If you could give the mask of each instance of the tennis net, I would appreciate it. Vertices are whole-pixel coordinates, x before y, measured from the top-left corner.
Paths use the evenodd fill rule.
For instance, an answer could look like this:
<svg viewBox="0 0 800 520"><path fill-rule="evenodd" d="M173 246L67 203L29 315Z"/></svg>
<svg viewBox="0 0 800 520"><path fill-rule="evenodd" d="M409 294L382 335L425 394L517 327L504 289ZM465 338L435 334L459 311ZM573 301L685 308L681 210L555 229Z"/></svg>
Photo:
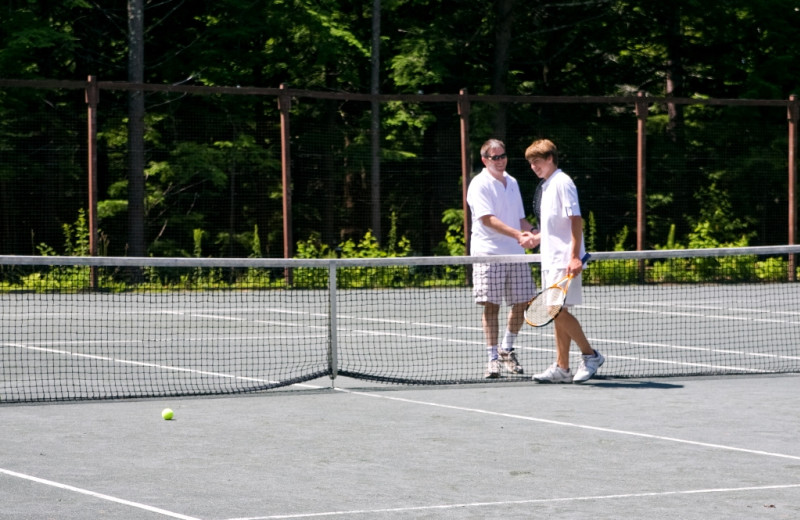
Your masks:
<svg viewBox="0 0 800 520"><path fill-rule="evenodd" d="M455 384L484 382L487 355L481 307L474 303L470 281L476 263L523 264L540 287L538 254L500 257L448 257L308 260L72 257L0 257L0 403L220 394L260 391L322 378L348 377L401 384ZM669 376L800 372L800 293L793 265L800 246L630 252L596 252L583 276L583 302L572 309L593 346L607 357L599 377L644 378ZM504 373L490 382L525 381L555 361L553 325L535 329L524 324L514 344L525 374ZM500 310L500 334L502 338L508 306Z"/></svg>

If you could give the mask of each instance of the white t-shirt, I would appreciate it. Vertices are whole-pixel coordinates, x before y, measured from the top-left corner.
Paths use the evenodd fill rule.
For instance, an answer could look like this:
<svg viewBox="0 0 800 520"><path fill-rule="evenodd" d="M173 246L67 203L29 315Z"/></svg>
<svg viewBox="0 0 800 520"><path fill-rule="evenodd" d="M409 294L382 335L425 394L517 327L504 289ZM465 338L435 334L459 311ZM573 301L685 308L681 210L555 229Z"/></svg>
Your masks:
<svg viewBox="0 0 800 520"><path fill-rule="evenodd" d="M581 215L577 189L571 178L559 168L543 183L542 191L540 225L541 236L540 251L543 270L558 269L565 269L571 260L571 221L569 217ZM583 234L581 234L580 256L585 255L585 246L583 240Z"/></svg>
<svg viewBox="0 0 800 520"><path fill-rule="evenodd" d="M521 254L525 252L516 239L499 233L483 224L479 218L489 215L493 215L512 228L520 229L520 219L525 218L525 213L519 186L515 178L504 172L505 185L493 177L485 167L469 184L467 196L467 200L472 216L472 225L470 251L471 256Z"/></svg>

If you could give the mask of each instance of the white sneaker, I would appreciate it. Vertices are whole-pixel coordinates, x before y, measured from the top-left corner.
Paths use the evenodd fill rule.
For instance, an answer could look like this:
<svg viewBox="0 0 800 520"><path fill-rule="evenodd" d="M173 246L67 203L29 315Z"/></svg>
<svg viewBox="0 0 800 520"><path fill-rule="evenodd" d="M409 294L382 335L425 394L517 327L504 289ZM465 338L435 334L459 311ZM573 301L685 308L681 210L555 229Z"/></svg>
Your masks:
<svg viewBox="0 0 800 520"><path fill-rule="evenodd" d="M500 366L499 360L495 359L489 361L487 367L484 377L488 379L493 378L499 378Z"/></svg>
<svg viewBox="0 0 800 520"><path fill-rule="evenodd" d="M541 373L533 375L533 379L538 382L545 383L571 383L573 380L573 376L571 370L565 370L561 368L555 363L548 368L548 369Z"/></svg>
<svg viewBox="0 0 800 520"><path fill-rule="evenodd" d="M582 383L592 378L596 373L599 367L603 365L605 359L596 349L594 355L583 355L580 366L576 372L572 382L576 383Z"/></svg>

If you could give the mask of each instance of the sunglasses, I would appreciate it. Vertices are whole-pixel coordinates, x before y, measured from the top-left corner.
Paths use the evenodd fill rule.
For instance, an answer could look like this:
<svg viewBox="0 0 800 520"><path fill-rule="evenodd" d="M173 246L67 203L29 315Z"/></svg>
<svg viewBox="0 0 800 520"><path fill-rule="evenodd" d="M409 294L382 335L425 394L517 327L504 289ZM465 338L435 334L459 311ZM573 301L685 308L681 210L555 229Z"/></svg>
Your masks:
<svg viewBox="0 0 800 520"><path fill-rule="evenodd" d="M483 156L486 158L492 161L497 161L502 160L507 158L507 154L505 152L504 154L488 156Z"/></svg>

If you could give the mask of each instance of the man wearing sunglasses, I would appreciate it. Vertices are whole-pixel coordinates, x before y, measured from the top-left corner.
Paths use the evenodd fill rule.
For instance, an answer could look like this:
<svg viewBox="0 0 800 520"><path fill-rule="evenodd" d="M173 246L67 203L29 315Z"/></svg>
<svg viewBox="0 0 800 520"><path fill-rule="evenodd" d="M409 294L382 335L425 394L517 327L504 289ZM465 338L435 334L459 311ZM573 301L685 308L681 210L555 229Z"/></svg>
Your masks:
<svg viewBox="0 0 800 520"><path fill-rule="evenodd" d="M506 172L507 158L504 142L491 138L483 144L480 151L484 168L469 184L467 200L472 216L472 226L470 252L472 256L525 254L524 248L520 244L523 240L530 247L537 246L539 240L524 232L533 232L537 238L538 233L525 218L525 212L517 180ZM482 325L487 345L488 363L485 378L499 378L501 365L512 374L521 374L525 371L519 363L513 347L515 340L524 320L525 304L536 294L536 287L527 263L504 264L500 263L476 263L473 267L473 293L476 303L483 306ZM499 310L504 302L511 307L507 317L505 334L501 345L499 341Z"/></svg>

